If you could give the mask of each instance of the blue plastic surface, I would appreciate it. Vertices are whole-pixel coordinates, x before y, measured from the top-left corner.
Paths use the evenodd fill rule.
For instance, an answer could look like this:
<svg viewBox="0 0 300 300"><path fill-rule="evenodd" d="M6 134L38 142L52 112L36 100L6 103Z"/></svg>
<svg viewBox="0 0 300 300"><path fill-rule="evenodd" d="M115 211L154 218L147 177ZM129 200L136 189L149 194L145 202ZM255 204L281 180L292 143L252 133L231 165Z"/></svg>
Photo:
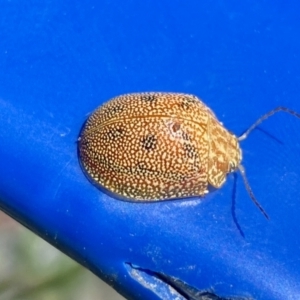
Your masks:
<svg viewBox="0 0 300 300"><path fill-rule="evenodd" d="M77 157L76 141L81 127L90 112L113 96L129 92L150 91L190 92L202 98L229 130L239 135L260 116L280 104L300 112L300 1L170 1L166 0L84 1L11 1L1 0L0 5L0 190L1 208L17 220L97 274L126 296L135 299L172 299L172 293L154 277L147 282L150 272L161 273L178 279L201 291L210 291L221 297L246 297L265 300L300 299L300 227L299 223L300 201L300 120L282 113L270 118L241 143L244 155L243 162L252 188L257 198L271 217L268 222L251 202L239 174L234 190L234 176L230 175L225 186L202 199L174 201L146 204L124 202L108 197L91 184L82 173ZM131 266L151 271L142 278Z"/></svg>

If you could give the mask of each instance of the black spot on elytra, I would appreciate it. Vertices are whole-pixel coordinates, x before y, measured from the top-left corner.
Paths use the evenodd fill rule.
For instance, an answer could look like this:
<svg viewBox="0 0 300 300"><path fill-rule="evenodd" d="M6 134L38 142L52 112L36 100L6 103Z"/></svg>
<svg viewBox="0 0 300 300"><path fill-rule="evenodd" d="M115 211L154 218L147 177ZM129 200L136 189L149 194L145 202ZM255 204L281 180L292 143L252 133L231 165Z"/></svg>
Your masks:
<svg viewBox="0 0 300 300"><path fill-rule="evenodd" d="M137 166L137 170L138 169L141 171L148 172L152 172L152 170L147 167L146 163L143 161L139 161L141 162L138 162L136 166Z"/></svg>
<svg viewBox="0 0 300 300"><path fill-rule="evenodd" d="M137 163L137 168L141 170L146 170L146 166L145 162L141 161Z"/></svg>
<svg viewBox="0 0 300 300"><path fill-rule="evenodd" d="M142 95L141 96L141 100L144 101L153 102L157 99L156 96L157 95L151 94L144 94Z"/></svg>
<svg viewBox="0 0 300 300"><path fill-rule="evenodd" d="M124 136L125 132L126 131L122 128L118 127L114 128L110 128L107 133L108 138L111 140L116 140Z"/></svg>
<svg viewBox="0 0 300 300"><path fill-rule="evenodd" d="M189 135L185 132L182 132L182 138L187 141L191 140L190 139Z"/></svg>
<svg viewBox="0 0 300 300"><path fill-rule="evenodd" d="M142 146L145 150L149 151L154 150L156 147L157 139L154 134L149 134L145 136L141 139L141 142Z"/></svg>
<svg viewBox="0 0 300 300"><path fill-rule="evenodd" d="M185 110L189 110L193 104L197 103L198 101L196 97L194 96L185 96L182 100L180 104L181 107Z"/></svg>
<svg viewBox="0 0 300 300"><path fill-rule="evenodd" d="M145 174L150 175L154 175L152 174L158 175L160 172L156 170L152 169L151 169L147 166L145 162L141 161L137 163L136 167L139 172L145 175Z"/></svg>
<svg viewBox="0 0 300 300"><path fill-rule="evenodd" d="M121 112L125 109L124 108L121 104L117 103L119 104L114 104L113 106L109 107L108 111L109 115L111 115L112 116Z"/></svg>
<svg viewBox="0 0 300 300"><path fill-rule="evenodd" d="M184 143L183 146L184 152L186 157L192 159L196 158L198 154L197 153L196 148L192 145L188 143Z"/></svg>
<svg viewBox="0 0 300 300"><path fill-rule="evenodd" d="M184 110L189 110L189 109L191 105L191 104L185 101L182 101L180 105Z"/></svg>

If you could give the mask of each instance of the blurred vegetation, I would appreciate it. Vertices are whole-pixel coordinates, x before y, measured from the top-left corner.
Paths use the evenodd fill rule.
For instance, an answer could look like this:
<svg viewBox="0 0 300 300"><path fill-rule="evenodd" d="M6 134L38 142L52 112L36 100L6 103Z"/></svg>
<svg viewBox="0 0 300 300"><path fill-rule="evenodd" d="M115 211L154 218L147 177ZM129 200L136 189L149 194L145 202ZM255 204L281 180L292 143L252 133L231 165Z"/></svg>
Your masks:
<svg viewBox="0 0 300 300"><path fill-rule="evenodd" d="M0 300L70 300L99 300L103 299L116 300L120 300L124 299L105 283L98 278L89 271L81 266L46 242L1 212L0 213Z"/></svg>

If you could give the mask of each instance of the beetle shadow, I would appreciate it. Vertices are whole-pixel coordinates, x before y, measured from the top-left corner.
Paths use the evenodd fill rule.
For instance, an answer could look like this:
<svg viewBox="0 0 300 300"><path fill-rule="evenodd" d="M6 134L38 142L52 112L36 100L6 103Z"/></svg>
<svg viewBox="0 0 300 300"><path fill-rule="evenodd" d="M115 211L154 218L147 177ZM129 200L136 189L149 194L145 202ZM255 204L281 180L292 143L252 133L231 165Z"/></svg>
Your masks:
<svg viewBox="0 0 300 300"><path fill-rule="evenodd" d="M238 176L236 172L233 173L234 180L232 192L232 199L231 212L233 219L234 222L238 230L243 238L245 238L245 235L241 228L241 227L237 219L236 214L236 200L237 182Z"/></svg>
<svg viewBox="0 0 300 300"><path fill-rule="evenodd" d="M269 137L274 140L278 143L282 145L284 145L284 142L283 142L273 135L271 134L267 131L263 129L258 127L257 130L261 131L263 133Z"/></svg>
<svg viewBox="0 0 300 300"><path fill-rule="evenodd" d="M259 131L267 136L278 143L278 144L283 145L284 145L284 142L283 142L276 137L272 134L271 134L267 131L260 127L256 127L258 128L253 129ZM242 136L244 133L243 131Z"/></svg>

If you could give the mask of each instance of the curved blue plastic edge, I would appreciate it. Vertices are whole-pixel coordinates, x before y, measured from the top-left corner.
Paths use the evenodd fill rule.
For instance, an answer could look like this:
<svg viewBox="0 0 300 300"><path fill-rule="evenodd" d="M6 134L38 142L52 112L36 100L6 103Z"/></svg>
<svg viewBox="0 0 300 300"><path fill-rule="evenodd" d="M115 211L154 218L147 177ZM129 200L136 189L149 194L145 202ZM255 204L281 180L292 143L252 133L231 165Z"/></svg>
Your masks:
<svg viewBox="0 0 300 300"><path fill-rule="evenodd" d="M200 291L210 291L221 297L241 297L257 299L298 299L300 294L299 227L299 136L300 122L295 118L283 114L272 117L242 143L245 166L253 192L271 217L267 222L250 200L238 175L236 190L233 176L229 176L224 187L202 199L142 204L118 201L102 193L87 180L81 170L77 158L76 141L81 127L89 112L111 97L127 92L146 91L168 91L193 93L202 98L231 131L241 133L262 114L281 104L300 111L299 92L299 41L298 2L294 1L294 6L276 2L222 2L139 1L134 0L120 3L89 1L77 4L72 1L17 2L4 0L0 5L0 84L0 206L4 211L98 275L128 298L137 299L173 299L159 293L165 289L165 283L156 281L156 286L144 285L128 270L128 263L143 269L177 278Z"/></svg>

